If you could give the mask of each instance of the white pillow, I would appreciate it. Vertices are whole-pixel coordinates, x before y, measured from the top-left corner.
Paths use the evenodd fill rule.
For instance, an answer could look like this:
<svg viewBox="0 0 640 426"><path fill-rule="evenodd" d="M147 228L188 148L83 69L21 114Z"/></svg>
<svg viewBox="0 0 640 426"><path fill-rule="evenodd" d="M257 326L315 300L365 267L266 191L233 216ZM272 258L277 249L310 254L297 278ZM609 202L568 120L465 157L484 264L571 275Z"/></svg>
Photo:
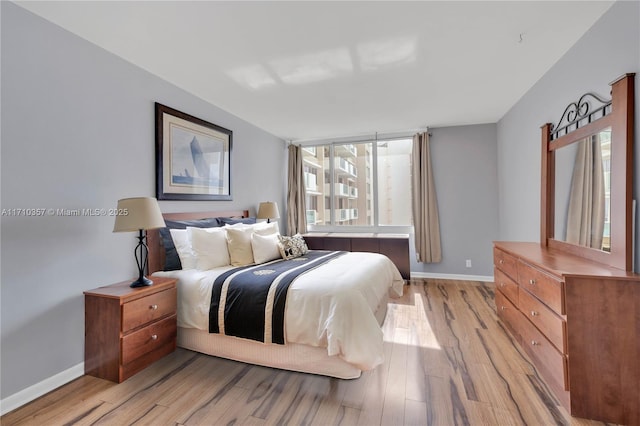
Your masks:
<svg viewBox="0 0 640 426"><path fill-rule="evenodd" d="M251 224L247 224L242 222L238 222L233 224L226 223L224 226L224 228L243 228L250 227L253 225Z"/></svg>
<svg viewBox="0 0 640 426"><path fill-rule="evenodd" d="M259 264L280 258L281 256L278 244L279 240L278 238L279 234L276 233L264 236L257 233L254 233L251 238L251 244L255 263Z"/></svg>
<svg viewBox="0 0 640 426"><path fill-rule="evenodd" d="M226 231L227 244L231 265L236 266L242 266L249 265L254 263L254 259L251 244L251 237L254 231L252 227L225 227Z"/></svg>
<svg viewBox="0 0 640 426"><path fill-rule="evenodd" d="M188 227L187 229L191 236L192 249L196 259L196 268L199 270L207 270L222 266L226 266L230 264L230 259L227 246L226 233L223 228L198 228Z"/></svg>
<svg viewBox="0 0 640 426"><path fill-rule="evenodd" d="M271 222L269 223L265 222L262 222L251 225L255 233L261 235L270 235L279 233L279 229L278 222Z"/></svg>
<svg viewBox="0 0 640 426"><path fill-rule="evenodd" d="M196 257L193 251L190 236L186 229L185 230L179 229L169 229L170 233L174 243L183 270L196 268Z"/></svg>

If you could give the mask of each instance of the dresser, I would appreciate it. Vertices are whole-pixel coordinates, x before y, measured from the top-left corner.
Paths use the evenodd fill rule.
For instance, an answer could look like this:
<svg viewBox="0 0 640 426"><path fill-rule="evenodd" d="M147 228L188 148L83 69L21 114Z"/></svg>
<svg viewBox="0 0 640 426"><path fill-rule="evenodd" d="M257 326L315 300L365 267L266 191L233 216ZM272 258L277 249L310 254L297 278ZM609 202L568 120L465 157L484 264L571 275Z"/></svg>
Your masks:
<svg viewBox="0 0 640 426"><path fill-rule="evenodd" d="M310 249L360 252L370 252L384 254L394 263L405 280L410 279L409 238L407 234L354 233L353 233L311 233L303 235L307 244Z"/></svg>
<svg viewBox="0 0 640 426"><path fill-rule="evenodd" d="M84 292L85 302L85 374L120 383L159 359L175 350L177 325L176 315L177 305L176 279L153 277L153 285L139 288L130 288L130 281L123 282L98 288Z"/></svg>
<svg viewBox="0 0 640 426"><path fill-rule="evenodd" d="M539 373L564 407L574 416L622 424L639 425L640 418L640 276L535 243L513 242L494 242L495 299L497 315L531 359Z"/></svg>

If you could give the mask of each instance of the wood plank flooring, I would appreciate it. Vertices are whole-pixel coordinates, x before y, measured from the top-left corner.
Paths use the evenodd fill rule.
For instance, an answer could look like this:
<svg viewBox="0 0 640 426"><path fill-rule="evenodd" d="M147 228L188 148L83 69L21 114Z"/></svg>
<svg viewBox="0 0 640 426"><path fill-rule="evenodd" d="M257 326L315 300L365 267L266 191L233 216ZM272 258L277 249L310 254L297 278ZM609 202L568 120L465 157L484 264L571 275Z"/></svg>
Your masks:
<svg viewBox="0 0 640 426"><path fill-rule="evenodd" d="M386 363L354 380L343 380L248 365L179 349L123 383L117 384L88 376L84 376L0 418L1 425L366 425L595 425L600 423L570 417L553 396L525 354L515 346L509 334L498 320L495 312L493 284L464 281L429 280L412 280L401 299L391 299L384 326Z"/></svg>

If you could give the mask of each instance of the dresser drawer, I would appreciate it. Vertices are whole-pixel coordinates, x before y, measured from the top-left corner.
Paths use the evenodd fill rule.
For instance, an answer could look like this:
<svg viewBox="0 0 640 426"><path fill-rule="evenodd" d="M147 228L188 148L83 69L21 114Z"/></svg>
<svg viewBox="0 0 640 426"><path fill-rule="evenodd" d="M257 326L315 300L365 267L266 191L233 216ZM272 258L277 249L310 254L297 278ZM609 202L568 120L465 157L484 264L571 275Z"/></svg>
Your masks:
<svg viewBox="0 0 640 426"><path fill-rule="evenodd" d="M172 344L175 348L176 333L177 329L176 314L127 335L122 338L122 364L127 364L151 352L168 344Z"/></svg>
<svg viewBox="0 0 640 426"><path fill-rule="evenodd" d="M497 315L500 319L514 335L519 342L521 338L519 323L524 320L521 314L515 305L513 305L505 295L498 291L495 294L495 299Z"/></svg>
<svg viewBox="0 0 640 426"><path fill-rule="evenodd" d="M554 381L565 390L569 390L568 385L568 376L566 358L563 354L558 351L534 325L525 319L520 323L520 331L522 339L522 345L532 358L538 361L535 365L544 373L545 379Z"/></svg>
<svg viewBox="0 0 640 426"><path fill-rule="evenodd" d="M529 293L523 289L519 294L519 308L523 313L551 342L562 353L567 353L566 342L566 322L541 302Z"/></svg>
<svg viewBox="0 0 640 426"><path fill-rule="evenodd" d="M176 303L176 287L155 293L133 301L123 304L122 311L122 332L124 333L149 323L165 316L170 315L175 313L177 309Z"/></svg>
<svg viewBox="0 0 640 426"><path fill-rule="evenodd" d="M517 260L516 258L501 250L494 247L494 262L495 266L505 273L508 276L517 281Z"/></svg>
<svg viewBox="0 0 640 426"><path fill-rule="evenodd" d="M553 310L557 313L562 315L566 314L565 309L563 283L555 278L521 261L517 263L518 273L518 281L521 287L528 291L542 301Z"/></svg>
<svg viewBox="0 0 640 426"><path fill-rule="evenodd" d="M496 289L503 293L514 305L518 306L518 284L506 275L506 274L496 267L494 270L494 274Z"/></svg>

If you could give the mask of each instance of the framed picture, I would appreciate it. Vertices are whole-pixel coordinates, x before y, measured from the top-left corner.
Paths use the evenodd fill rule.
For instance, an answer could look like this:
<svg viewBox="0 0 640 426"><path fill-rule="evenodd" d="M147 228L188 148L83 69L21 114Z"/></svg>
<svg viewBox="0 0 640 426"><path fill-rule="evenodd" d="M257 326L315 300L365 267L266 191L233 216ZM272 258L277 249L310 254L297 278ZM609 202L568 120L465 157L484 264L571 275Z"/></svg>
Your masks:
<svg viewBox="0 0 640 426"><path fill-rule="evenodd" d="M155 103L156 132L156 195L158 200L232 200L230 180L230 166L232 143L232 131L160 104Z"/></svg>

